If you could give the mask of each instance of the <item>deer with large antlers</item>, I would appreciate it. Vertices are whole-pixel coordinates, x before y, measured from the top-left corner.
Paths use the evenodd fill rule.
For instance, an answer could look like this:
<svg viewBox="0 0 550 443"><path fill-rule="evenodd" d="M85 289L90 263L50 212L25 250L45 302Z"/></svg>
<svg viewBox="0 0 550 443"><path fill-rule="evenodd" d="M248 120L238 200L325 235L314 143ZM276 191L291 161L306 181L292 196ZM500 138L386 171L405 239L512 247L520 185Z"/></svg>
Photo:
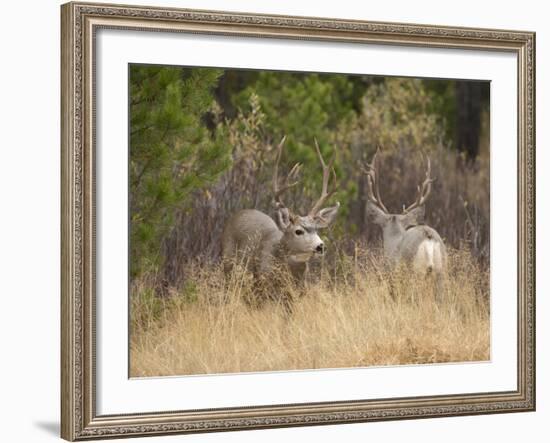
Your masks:
<svg viewBox="0 0 550 443"><path fill-rule="evenodd" d="M256 292L255 304L261 304L267 297L281 301L287 310L291 309L292 301L288 293L281 293L281 274L287 272L293 281L301 285L304 281L309 261L313 256L325 254L325 245L318 234L318 230L326 228L334 221L340 206L337 202L334 206L323 208L324 203L336 192L336 178L333 166L334 156L327 165L315 140L315 150L321 165L323 174L321 195L307 215L302 216L294 213L283 201L282 197L284 193L298 184L297 177L301 167L297 162L291 170L282 184L278 175L279 165L285 141L284 136L278 146L272 184L273 190L273 202L275 209L275 220L266 214L256 209L247 209L239 211L228 220L223 233L222 248L226 273L230 270L236 258L245 259L254 276Z"/></svg>
<svg viewBox="0 0 550 443"><path fill-rule="evenodd" d="M425 203L430 194L434 180L431 176L431 164L428 157L425 179L417 189L417 196L414 202L408 206L404 206L401 214L390 213L382 201L379 188L378 149L371 162L366 164L364 169L367 179L367 215L370 220L382 228L383 238L384 256L392 268L402 264L409 266L417 273L434 276L436 283L436 296L440 298L447 258L445 246L438 232L424 223Z"/></svg>

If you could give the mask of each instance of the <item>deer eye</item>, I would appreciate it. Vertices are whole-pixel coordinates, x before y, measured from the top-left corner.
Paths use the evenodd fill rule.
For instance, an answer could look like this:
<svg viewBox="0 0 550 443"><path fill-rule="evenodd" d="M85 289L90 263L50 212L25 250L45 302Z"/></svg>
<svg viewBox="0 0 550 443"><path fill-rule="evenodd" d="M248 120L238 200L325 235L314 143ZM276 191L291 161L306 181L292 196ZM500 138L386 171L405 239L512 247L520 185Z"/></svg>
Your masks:
<svg viewBox="0 0 550 443"><path fill-rule="evenodd" d="M300 229L297 229L295 232L295 234L299 236L304 234L304 230Z"/></svg>

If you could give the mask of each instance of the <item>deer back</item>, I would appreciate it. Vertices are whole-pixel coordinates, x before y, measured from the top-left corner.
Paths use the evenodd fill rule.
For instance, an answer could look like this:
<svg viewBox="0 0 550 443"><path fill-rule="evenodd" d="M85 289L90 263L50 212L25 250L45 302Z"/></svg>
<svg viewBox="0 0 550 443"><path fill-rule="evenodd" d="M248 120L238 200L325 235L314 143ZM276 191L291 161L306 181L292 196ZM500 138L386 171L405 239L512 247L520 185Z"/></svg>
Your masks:
<svg viewBox="0 0 550 443"><path fill-rule="evenodd" d="M231 217L226 224L223 234L222 241L222 250L224 258L232 257L239 252L250 254L255 258L260 258L260 255L273 254L273 250L280 241L283 235L275 223L273 219L261 211L253 209L245 209L238 212Z"/></svg>

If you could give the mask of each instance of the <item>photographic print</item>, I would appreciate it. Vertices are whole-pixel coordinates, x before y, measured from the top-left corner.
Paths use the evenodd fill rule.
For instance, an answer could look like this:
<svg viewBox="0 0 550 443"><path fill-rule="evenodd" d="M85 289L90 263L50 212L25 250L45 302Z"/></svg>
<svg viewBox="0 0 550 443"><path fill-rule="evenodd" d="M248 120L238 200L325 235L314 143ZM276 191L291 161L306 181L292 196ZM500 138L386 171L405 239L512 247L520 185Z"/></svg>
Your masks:
<svg viewBox="0 0 550 443"><path fill-rule="evenodd" d="M535 36L534 32L400 23L71 2L61 7L61 436L68 440L177 434L535 411Z"/></svg>
<svg viewBox="0 0 550 443"><path fill-rule="evenodd" d="M142 377L490 361L490 82L479 81L129 64L129 235L130 377Z"/></svg>

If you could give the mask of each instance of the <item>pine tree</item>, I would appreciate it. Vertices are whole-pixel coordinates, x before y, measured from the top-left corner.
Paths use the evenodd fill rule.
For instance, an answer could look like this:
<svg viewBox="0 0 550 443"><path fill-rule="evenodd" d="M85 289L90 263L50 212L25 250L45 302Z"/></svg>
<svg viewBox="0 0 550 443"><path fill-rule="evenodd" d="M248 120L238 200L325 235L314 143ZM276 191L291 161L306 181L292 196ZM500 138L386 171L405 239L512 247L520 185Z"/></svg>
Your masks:
<svg viewBox="0 0 550 443"><path fill-rule="evenodd" d="M171 224L176 210L184 208L192 193L215 181L230 165L231 151L222 138L211 133L204 122L205 116L213 104L213 89L223 71L211 69L196 69L188 70L175 67L165 67L133 65L130 71L130 166L129 172L130 200L130 272L133 277L144 271L157 268L161 261L161 242Z"/></svg>

